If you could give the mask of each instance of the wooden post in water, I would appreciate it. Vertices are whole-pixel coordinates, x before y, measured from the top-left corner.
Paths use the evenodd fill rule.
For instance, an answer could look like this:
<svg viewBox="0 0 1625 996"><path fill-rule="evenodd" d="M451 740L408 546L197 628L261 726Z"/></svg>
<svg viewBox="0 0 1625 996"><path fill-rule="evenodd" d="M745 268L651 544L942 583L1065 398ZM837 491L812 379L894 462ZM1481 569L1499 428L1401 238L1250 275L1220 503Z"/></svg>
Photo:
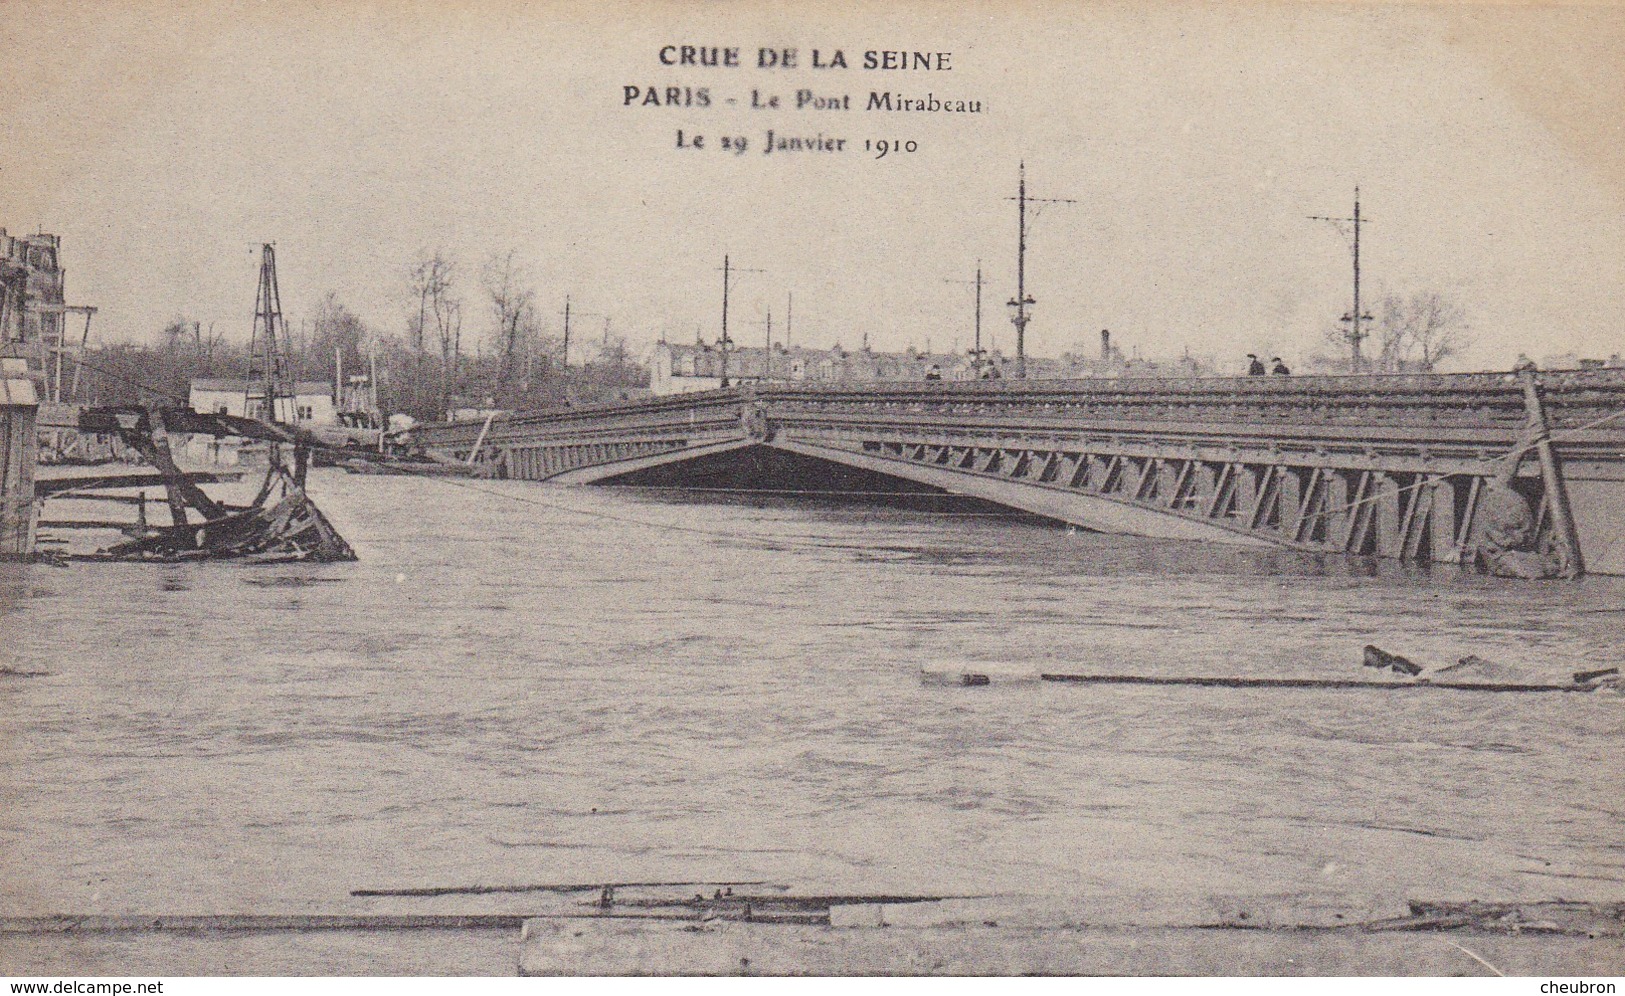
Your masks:
<svg viewBox="0 0 1625 996"><path fill-rule="evenodd" d="M1559 577L1578 578L1584 571L1580 546L1574 524L1567 493L1550 440L1548 427L1540 398L1534 369L1526 367L1517 371L1523 391L1530 428L1539 461L1546 503L1551 512L1555 537L1564 554L1564 562Z"/></svg>
<svg viewBox="0 0 1625 996"><path fill-rule="evenodd" d="M27 557L33 555L37 515L34 476L37 459L36 417L38 401L24 358L6 358L0 361L0 557Z"/></svg>
<svg viewBox="0 0 1625 996"><path fill-rule="evenodd" d="M493 411L489 412L471 450L468 455L466 463L472 465L476 463L482 446L497 412Z"/></svg>

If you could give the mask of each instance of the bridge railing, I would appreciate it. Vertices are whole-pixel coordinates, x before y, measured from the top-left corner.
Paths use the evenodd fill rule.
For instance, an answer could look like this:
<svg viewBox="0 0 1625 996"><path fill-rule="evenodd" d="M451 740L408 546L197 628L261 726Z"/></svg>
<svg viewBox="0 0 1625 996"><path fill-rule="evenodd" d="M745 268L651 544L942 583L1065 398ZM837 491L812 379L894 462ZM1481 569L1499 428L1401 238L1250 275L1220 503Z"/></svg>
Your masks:
<svg viewBox="0 0 1625 996"><path fill-rule="evenodd" d="M607 434L704 423L713 430L738 419L744 403L760 404L769 419L824 413L904 412L1017 417L1056 417L1074 421L1142 422L1153 425L1201 423L1210 426L1302 426L1468 428L1516 432L1527 420L1524 396L1514 374L1493 373L1333 376L1079 379L1075 380L769 383L644 400L498 415L487 432L489 441L569 434ZM1625 409L1625 368L1541 372L1536 376L1552 429L1574 429ZM421 425L417 439L433 447L472 443L484 425L479 421ZM1607 427L1603 435L1625 432L1624 416Z"/></svg>
<svg viewBox="0 0 1625 996"><path fill-rule="evenodd" d="M1338 377L1263 377L1165 379L1137 378L1078 380L780 385L758 387L755 395L777 413L906 411L1034 417L1055 416L1084 421L1108 420L1168 424L1328 426L1520 429L1528 417L1520 382L1511 374L1471 374ZM1625 370L1591 370L1541 374L1538 381L1552 428L1573 428L1625 408Z"/></svg>
<svg viewBox="0 0 1625 996"><path fill-rule="evenodd" d="M643 401L587 405L528 412L505 413L494 416L487 431L483 420L419 425L414 431L414 440L432 448L472 444L484 429L487 442L493 444L516 439L531 440L548 436L585 436L673 428L711 429L739 422L741 397L736 390L693 393Z"/></svg>
<svg viewBox="0 0 1625 996"><path fill-rule="evenodd" d="M1517 386L1515 373L1488 371L1465 373L1186 377L1172 378L1128 376L1067 379L801 382L774 382L758 390L798 393L912 391L943 394L1041 394L1055 392L1097 394L1237 393L1267 395L1309 393L1352 394L1385 394L1397 392L1454 393L1482 391L1496 392ZM1541 387L1563 390L1625 388L1625 367L1536 372Z"/></svg>

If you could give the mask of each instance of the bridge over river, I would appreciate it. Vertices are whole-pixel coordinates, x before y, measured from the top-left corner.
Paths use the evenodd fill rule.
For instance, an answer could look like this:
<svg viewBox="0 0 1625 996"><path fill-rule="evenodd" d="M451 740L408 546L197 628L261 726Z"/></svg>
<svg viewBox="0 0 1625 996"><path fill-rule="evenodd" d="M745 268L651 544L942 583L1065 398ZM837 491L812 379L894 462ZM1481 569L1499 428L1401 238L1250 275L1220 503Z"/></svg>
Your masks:
<svg viewBox="0 0 1625 996"><path fill-rule="evenodd" d="M1281 547L1323 554L1368 555L1420 563L1485 563L1504 572L1625 574L1625 369L1506 374L755 385L625 404L500 416L490 421L422 426L417 441L441 456L475 461L496 477L578 484L687 484L791 491L834 490L858 478L902 490L971 496L1098 531Z"/></svg>

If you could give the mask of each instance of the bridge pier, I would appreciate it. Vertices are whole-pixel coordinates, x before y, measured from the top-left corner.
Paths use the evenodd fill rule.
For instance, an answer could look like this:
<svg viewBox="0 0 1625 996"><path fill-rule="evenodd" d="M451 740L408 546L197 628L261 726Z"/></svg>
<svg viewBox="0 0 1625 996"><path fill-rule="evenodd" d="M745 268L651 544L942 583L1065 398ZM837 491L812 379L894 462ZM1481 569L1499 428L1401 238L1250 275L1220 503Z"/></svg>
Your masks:
<svg viewBox="0 0 1625 996"><path fill-rule="evenodd" d="M1402 548L1400 542L1400 514L1401 498L1398 482L1388 473L1380 473L1375 476L1376 554L1380 557L1399 559Z"/></svg>

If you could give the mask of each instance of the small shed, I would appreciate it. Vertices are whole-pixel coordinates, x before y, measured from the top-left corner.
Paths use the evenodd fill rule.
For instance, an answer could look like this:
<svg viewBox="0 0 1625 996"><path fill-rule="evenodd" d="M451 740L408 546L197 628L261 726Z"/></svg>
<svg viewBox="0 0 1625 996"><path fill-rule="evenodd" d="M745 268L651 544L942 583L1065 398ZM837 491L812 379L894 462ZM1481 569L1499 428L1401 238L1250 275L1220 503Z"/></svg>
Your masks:
<svg viewBox="0 0 1625 996"><path fill-rule="evenodd" d="M37 454L36 422L38 398L24 358L0 358L0 558L28 557L33 553L36 518L34 475Z"/></svg>
<svg viewBox="0 0 1625 996"><path fill-rule="evenodd" d="M242 380L195 378L190 383L189 405L199 413L212 413L254 418L262 418L263 392L256 383L250 391L250 385ZM279 398L279 421L291 421L301 425L334 425L338 423L334 402L333 384L327 382L299 381L296 386L293 411L283 410L288 402ZM254 395L253 402L247 401L250 394Z"/></svg>

